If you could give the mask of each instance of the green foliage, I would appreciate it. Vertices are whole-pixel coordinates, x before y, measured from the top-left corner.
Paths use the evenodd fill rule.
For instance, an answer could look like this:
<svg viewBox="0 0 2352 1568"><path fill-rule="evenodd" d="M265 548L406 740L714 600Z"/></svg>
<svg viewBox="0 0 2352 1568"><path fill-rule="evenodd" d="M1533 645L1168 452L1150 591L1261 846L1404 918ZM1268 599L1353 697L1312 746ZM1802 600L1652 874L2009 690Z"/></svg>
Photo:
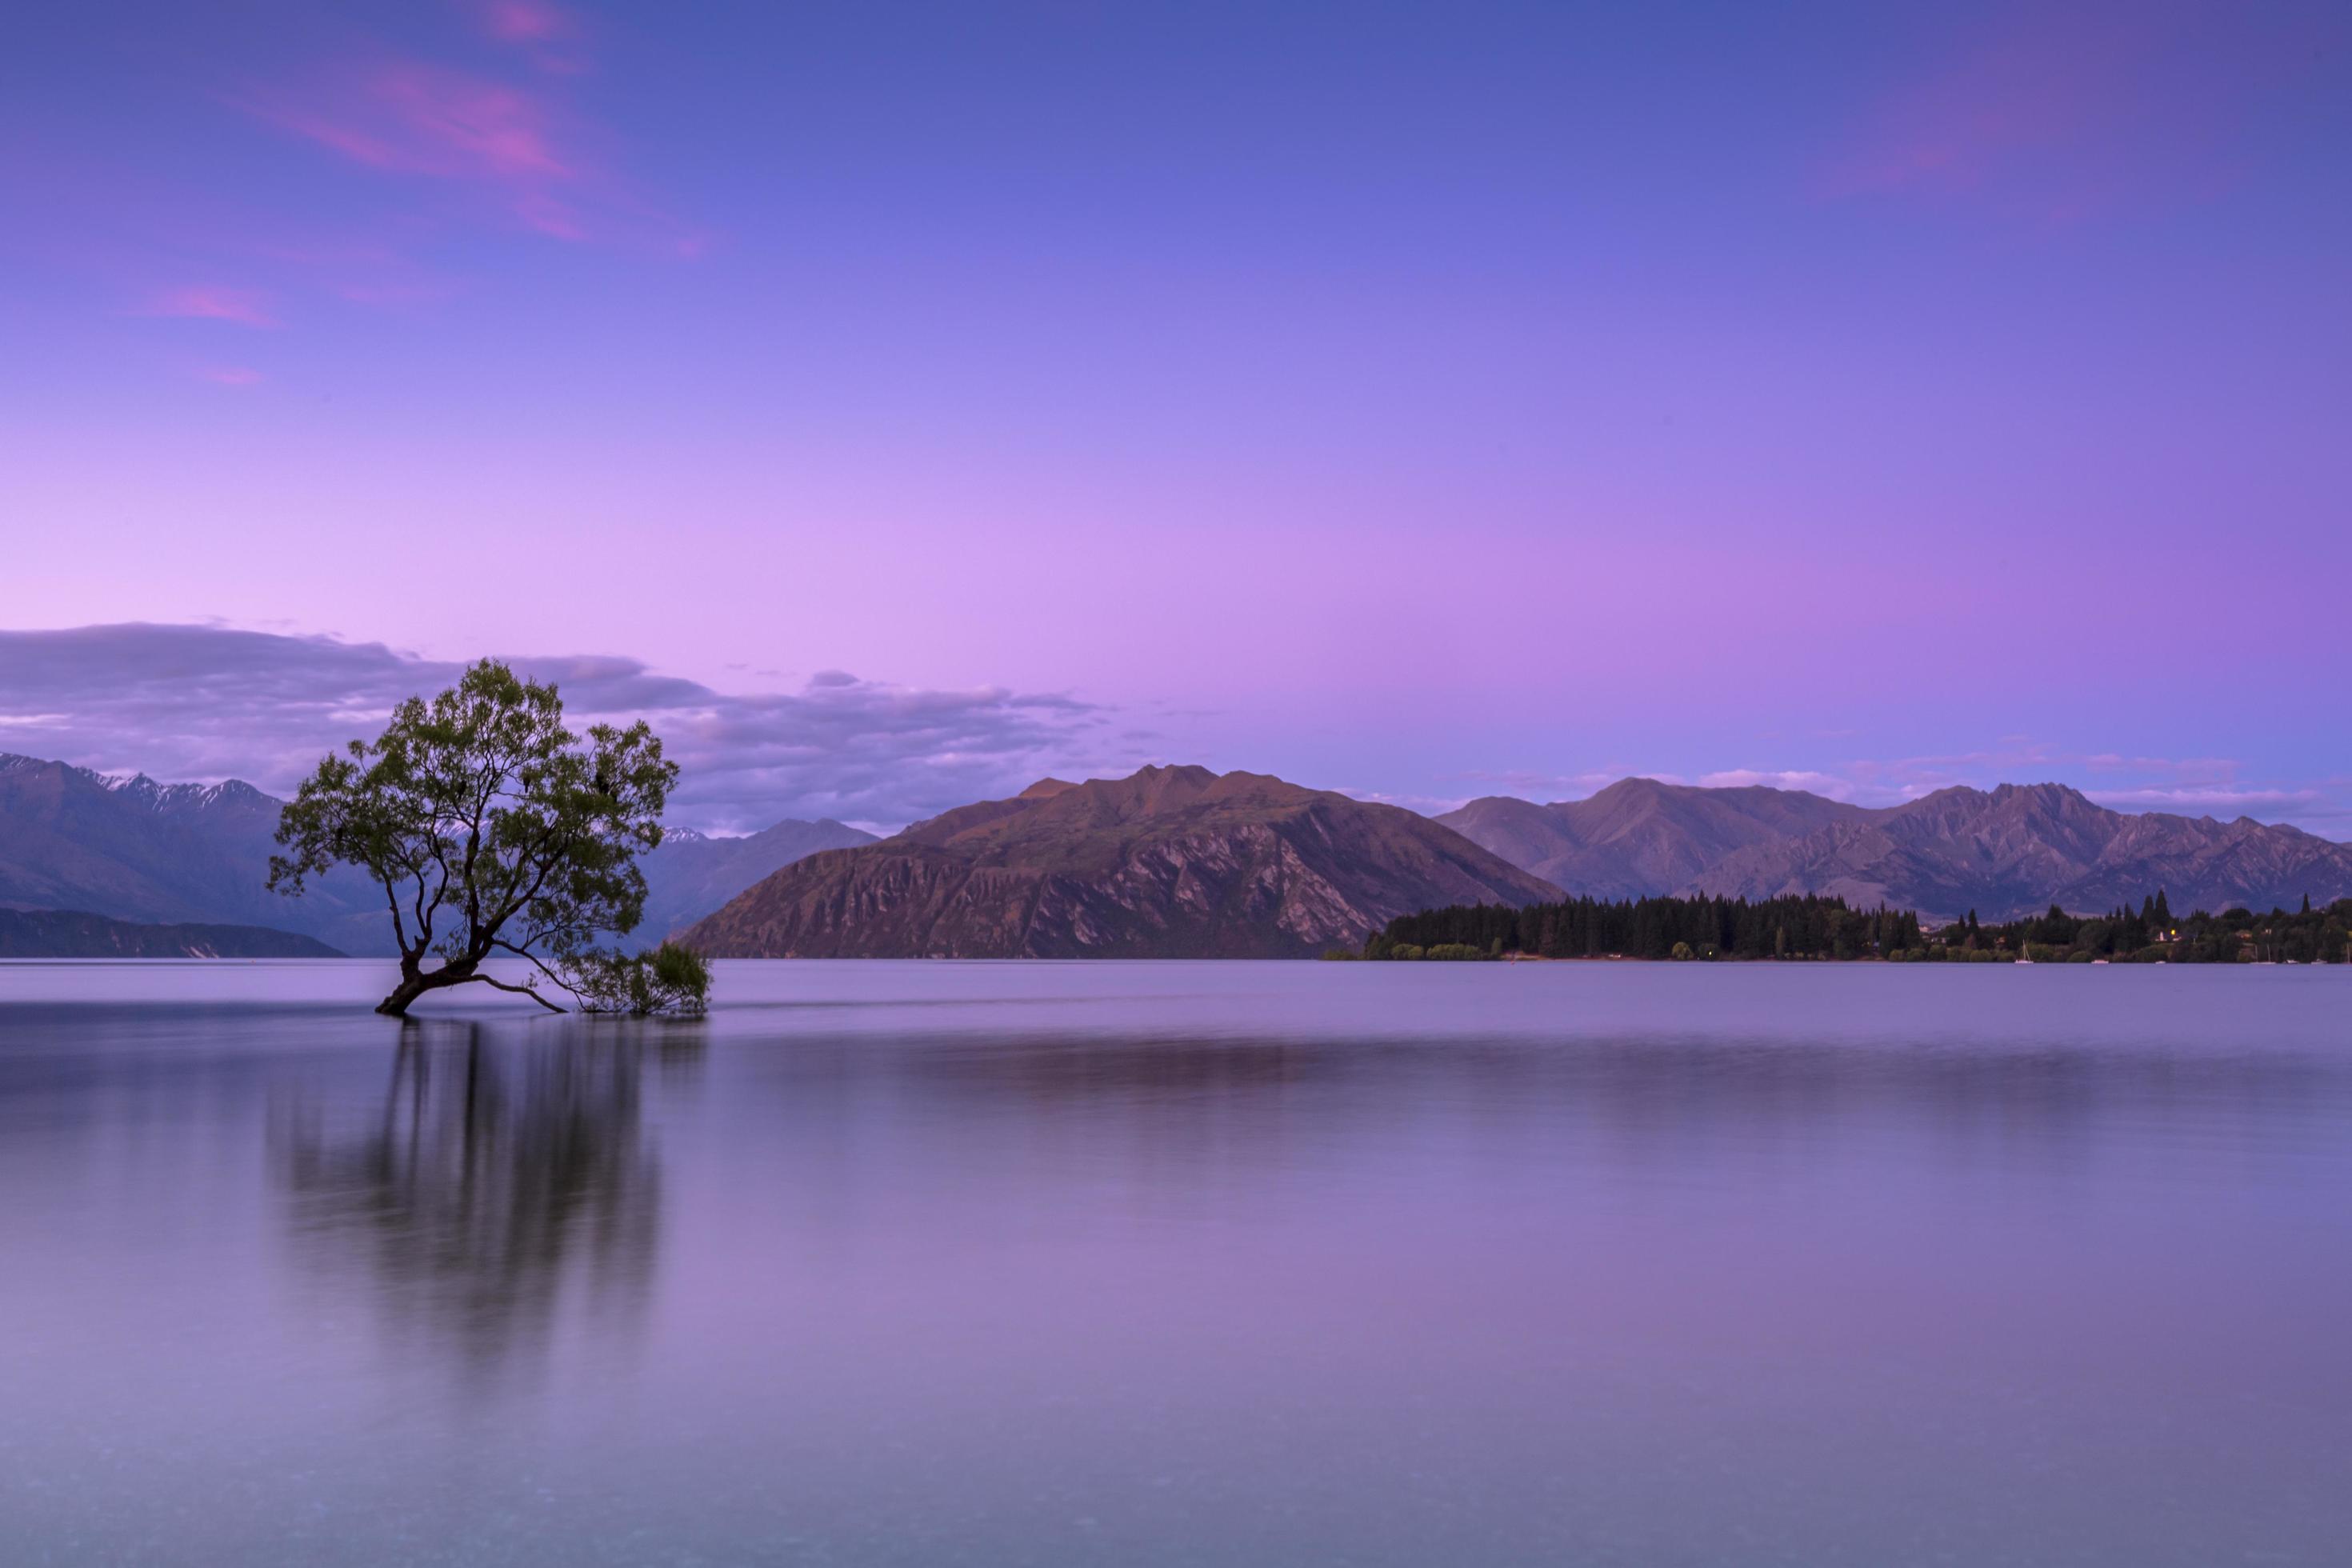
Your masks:
<svg viewBox="0 0 2352 1568"><path fill-rule="evenodd" d="M707 961L695 950L667 939L652 950L631 954L593 952L573 955L564 966L564 983L580 999L583 1010L593 1013L625 1013L637 1016L657 1015L699 1017L706 1010L711 974Z"/></svg>
<svg viewBox="0 0 2352 1568"><path fill-rule="evenodd" d="M646 724L591 727L584 742L564 725L556 688L520 679L503 663L484 659L431 701L414 697L399 706L381 736L324 759L281 815L268 886L299 896L308 879L340 862L359 866L383 887L401 960L401 983L378 1010L399 1015L424 991L471 982L520 994L562 1011L530 982L516 985L481 972L483 963L499 954L522 961L560 987L604 933L630 931L642 917L646 888L635 858L661 842L660 816L677 773Z"/></svg>

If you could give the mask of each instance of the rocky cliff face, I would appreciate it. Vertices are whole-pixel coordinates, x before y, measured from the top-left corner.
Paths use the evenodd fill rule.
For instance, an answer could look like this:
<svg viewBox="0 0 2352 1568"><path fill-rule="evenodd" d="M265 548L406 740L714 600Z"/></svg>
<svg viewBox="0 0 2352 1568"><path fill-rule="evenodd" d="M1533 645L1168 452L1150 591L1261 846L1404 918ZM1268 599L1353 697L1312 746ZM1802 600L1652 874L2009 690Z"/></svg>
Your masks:
<svg viewBox="0 0 2352 1568"><path fill-rule="evenodd" d="M1145 769L1128 778L1074 784L1047 779L1015 799L964 806L874 846L815 855L772 877L683 935L712 956L1137 957L1303 957L1334 945L1354 946L1396 914L1453 902L1526 902L1558 897L1558 890L1427 818L1261 775L1183 767Z"/></svg>
<svg viewBox="0 0 2352 1568"><path fill-rule="evenodd" d="M2174 910L2295 907L2306 893L2317 903L2352 893L2352 849L2288 826L2107 810L2062 784L1947 789L1893 808L1862 809L1801 792L1761 789L1708 790L1626 779L1585 801L1542 805L1501 798L1483 799L1441 819L1516 864L1577 893L1613 899L1700 892L1751 898L1809 892L1838 895L1860 906L1892 905L1942 921L1975 910L1986 920L2040 913L2054 902L2076 913L2095 913L2165 889Z"/></svg>

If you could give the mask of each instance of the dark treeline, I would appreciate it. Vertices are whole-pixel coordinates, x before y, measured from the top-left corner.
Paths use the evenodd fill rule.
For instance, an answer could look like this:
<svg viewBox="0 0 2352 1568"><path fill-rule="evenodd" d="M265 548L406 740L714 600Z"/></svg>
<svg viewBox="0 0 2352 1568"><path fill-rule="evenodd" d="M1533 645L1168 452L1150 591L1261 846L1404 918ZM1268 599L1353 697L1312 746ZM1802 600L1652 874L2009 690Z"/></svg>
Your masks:
<svg viewBox="0 0 2352 1568"><path fill-rule="evenodd" d="M2352 961L2352 899L2259 916L2242 909L2176 917L2161 889L2134 909L2126 905L2096 916L2074 917L2053 906L2045 915L2003 923L1983 924L1975 914L1929 932L1911 911L1851 909L1843 899L1809 895L1764 900L1651 898L1613 902L1588 898L1520 907L1492 905L1455 906L1399 917L1368 941L1363 956L1370 959L1488 959L1514 953L1546 958L1583 958L1981 962L2339 963Z"/></svg>
<svg viewBox="0 0 2352 1568"><path fill-rule="evenodd" d="M1917 917L1908 911L1853 910L1840 898L1806 895L1750 901L1742 899L1657 897L1614 902L1587 898L1517 908L1494 905L1455 906L1397 918L1366 944L1367 958L1499 956L1509 952L1547 958L1849 959L1877 957L1920 946L1924 940Z"/></svg>
<svg viewBox="0 0 2352 1568"><path fill-rule="evenodd" d="M2054 906L2044 915L2001 924L1980 924L1974 914L1935 933L1930 943L1953 957L2028 958L2039 962L2092 962L2096 960L2185 963L2343 963L2352 943L2352 898L2315 909L2306 897L2298 911L2275 910L2261 916L2238 907L2216 915L2200 910L2176 918L2162 889L2134 909L2127 905L2097 916L2074 917Z"/></svg>

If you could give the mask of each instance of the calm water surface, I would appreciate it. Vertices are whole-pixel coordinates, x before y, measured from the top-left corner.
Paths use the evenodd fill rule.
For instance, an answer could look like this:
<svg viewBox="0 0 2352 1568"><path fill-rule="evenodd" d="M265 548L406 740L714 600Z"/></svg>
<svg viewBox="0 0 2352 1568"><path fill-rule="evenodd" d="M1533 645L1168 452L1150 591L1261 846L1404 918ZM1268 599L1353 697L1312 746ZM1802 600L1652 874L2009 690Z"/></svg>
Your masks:
<svg viewBox="0 0 2352 1568"><path fill-rule="evenodd" d="M2352 1560L2352 974L2341 970L1222 964L720 964L718 1013L697 1026L541 1020L499 1005L398 1025L369 1015L378 965L0 964L0 1559L11 1563L2342 1563Z"/></svg>

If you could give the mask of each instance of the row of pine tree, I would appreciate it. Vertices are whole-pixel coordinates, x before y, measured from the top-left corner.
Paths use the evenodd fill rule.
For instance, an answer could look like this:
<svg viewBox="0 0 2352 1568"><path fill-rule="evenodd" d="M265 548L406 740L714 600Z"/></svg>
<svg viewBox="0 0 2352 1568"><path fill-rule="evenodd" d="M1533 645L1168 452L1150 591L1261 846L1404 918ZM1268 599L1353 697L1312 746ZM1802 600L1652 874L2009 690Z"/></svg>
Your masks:
<svg viewBox="0 0 2352 1568"><path fill-rule="evenodd" d="M2036 962L2352 963L2352 898L2315 910L2306 896L2299 910L2257 915L2243 909L2177 917L2161 889L2134 908L2126 904L2097 916L2076 917L2053 905L2045 914L2011 922L1984 923L1975 912L1930 932L1911 911L1853 909L1841 898L1809 895L1762 900L1656 897L1612 901L1587 897L1521 907L1483 904L1428 910L1398 918L1369 940L1363 956L1370 959L1495 957L1788 960L1885 959L1898 962Z"/></svg>

